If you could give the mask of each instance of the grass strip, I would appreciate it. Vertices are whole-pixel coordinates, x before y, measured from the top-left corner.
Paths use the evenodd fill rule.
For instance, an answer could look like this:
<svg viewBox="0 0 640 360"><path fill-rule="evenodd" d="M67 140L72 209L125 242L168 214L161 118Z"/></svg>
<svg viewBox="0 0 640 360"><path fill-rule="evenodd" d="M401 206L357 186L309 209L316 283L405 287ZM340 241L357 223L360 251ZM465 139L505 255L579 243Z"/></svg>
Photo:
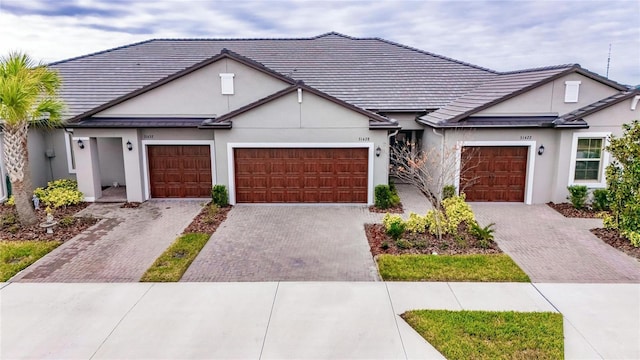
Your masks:
<svg viewBox="0 0 640 360"><path fill-rule="evenodd" d="M30 265L63 243L59 241L0 241L0 282L7 281L16 274Z"/></svg>
<svg viewBox="0 0 640 360"><path fill-rule="evenodd" d="M462 281L485 282L530 282L529 278L507 254L476 254L474 255L381 255L377 257L377 261L380 274L383 280L392 281Z"/></svg>
<svg viewBox="0 0 640 360"><path fill-rule="evenodd" d="M160 255L142 277L140 282L178 282L209 239L211 235L203 233L187 233L182 235Z"/></svg>
<svg viewBox="0 0 640 360"><path fill-rule="evenodd" d="M448 359L564 359L563 319L561 314L546 312L533 312L527 313L517 312L459 311L439 310L417 310L406 312L400 316L426 340Z"/></svg>

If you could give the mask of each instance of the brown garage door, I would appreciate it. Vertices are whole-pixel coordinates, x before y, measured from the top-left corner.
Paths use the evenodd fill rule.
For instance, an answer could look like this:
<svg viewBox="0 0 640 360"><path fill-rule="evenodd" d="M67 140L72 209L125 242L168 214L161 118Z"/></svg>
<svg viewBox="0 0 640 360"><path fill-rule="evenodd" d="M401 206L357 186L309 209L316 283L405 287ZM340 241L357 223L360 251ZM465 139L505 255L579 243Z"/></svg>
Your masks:
<svg viewBox="0 0 640 360"><path fill-rule="evenodd" d="M236 198L237 203L366 203L368 183L368 148L332 148L328 149L302 148L238 148L234 151Z"/></svg>
<svg viewBox="0 0 640 360"><path fill-rule="evenodd" d="M154 145L147 148L149 163L151 198L191 198L210 197L212 180L210 146L206 145L170 146L158 146Z"/></svg>
<svg viewBox="0 0 640 360"><path fill-rule="evenodd" d="M465 193L468 201L505 202L524 202L528 147L464 147L462 154L462 167L460 187Z"/></svg>

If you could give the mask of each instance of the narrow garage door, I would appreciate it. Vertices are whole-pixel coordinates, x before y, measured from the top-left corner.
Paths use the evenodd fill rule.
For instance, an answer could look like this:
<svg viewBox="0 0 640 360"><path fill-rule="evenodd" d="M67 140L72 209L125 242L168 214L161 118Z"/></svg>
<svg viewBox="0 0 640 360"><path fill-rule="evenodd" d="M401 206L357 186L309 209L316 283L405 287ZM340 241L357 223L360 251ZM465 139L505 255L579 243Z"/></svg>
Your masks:
<svg viewBox="0 0 640 360"><path fill-rule="evenodd" d="M368 148L238 148L234 150L235 172L236 202L241 203L366 203L368 184Z"/></svg>
<svg viewBox="0 0 640 360"><path fill-rule="evenodd" d="M211 161L210 146L206 145L170 146L158 146L154 145L147 148L149 163L151 198L193 198L210 197L212 182Z"/></svg>
<svg viewBox="0 0 640 360"><path fill-rule="evenodd" d="M508 147L464 147L463 149L460 187L465 193L468 201L487 202L524 202L528 147Z"/></svg>

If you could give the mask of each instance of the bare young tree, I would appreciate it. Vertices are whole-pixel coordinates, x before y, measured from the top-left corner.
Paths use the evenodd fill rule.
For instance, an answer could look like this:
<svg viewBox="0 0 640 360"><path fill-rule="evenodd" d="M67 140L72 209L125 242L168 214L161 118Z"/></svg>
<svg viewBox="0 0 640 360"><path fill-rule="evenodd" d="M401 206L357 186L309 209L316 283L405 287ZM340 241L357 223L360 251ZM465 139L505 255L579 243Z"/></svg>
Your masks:
<svg viewBox="0 0 640 360"><path fill-rule="evenodd" d="M422 149L410 142L401 142L390 148L390 174L402 182L413 185L425 195L435 209L441 209L441 202L443 198L443 190L445 186L450 185L455 186L457 176L462 186L471 186L474 182L473 170L478 166L477 155L473 148L464 148L460 149L458 145L448 147L436 145L428 146ZM463 192L463 187L458 191Z"/></svg>

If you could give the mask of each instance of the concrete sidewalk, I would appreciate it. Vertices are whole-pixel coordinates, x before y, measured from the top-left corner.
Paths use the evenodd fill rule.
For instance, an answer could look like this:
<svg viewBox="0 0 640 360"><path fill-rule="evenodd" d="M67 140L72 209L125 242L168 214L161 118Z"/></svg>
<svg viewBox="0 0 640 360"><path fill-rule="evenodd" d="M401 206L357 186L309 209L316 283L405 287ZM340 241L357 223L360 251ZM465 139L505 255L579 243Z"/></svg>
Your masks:
<svg viewBox="0 0 640 360"><path fill-rule="evenodd" d="M398 315L409 309L449 309L543 311L561 311L565 317L565 352L567 358L639 358L640 314L640 285L632 284L434 283L335 282L268 282L264 283L172 283L164 284L130 283L44 284L22 283L0 284L0 359L31 358L79 359L226 358L255 359L296 358L349 359L353 358L402 359L442 358L440 354L412 330Z"/></svg>

